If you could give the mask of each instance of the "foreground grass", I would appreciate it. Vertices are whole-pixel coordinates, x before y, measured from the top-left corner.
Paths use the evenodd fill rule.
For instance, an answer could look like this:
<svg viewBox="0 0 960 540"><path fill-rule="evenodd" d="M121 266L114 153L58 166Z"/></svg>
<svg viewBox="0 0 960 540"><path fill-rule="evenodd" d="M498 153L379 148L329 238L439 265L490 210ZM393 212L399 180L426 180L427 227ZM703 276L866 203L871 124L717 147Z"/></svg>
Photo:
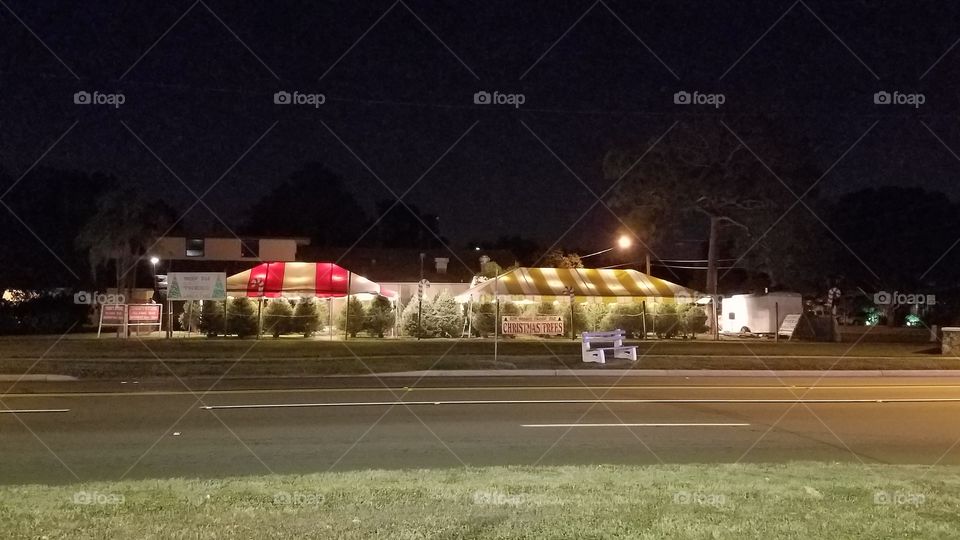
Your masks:
<svg viewBox="0 0 960 540"><path fill-rule="evenodd" d="M142 480L55 487L35 486L0 487L0 530L6 538L615 538L945 538L960 536L960 469L952 467L886 466L868 467L850 464L797 463L784 465L532 467L402 471L368 471L289 476L248 477L219 480Z"/></svg>
<svg viewBox="0 0 960 540"><path fill-rule="evenodd" d="M503 340L496 347L492 340L393 340L359 339L346 342L290 338L254 340L193 338L168 340L157 338L120 340L113 338L98 340L71 336L65 339L35 337L0 340L0 374L38 373L59 374L98 379L166 377L218 377L226 372L233 377L312 376L339 374L361 374L434 369L605 369L601 365L581 363L579 342L562 339L540 340ZM637 364L611 363L606 368L779 370L872 369L960 369L960 358L940 356L936 344L770 342L764 339L745 342L690 340L636 342L641 359Z"/></svg>

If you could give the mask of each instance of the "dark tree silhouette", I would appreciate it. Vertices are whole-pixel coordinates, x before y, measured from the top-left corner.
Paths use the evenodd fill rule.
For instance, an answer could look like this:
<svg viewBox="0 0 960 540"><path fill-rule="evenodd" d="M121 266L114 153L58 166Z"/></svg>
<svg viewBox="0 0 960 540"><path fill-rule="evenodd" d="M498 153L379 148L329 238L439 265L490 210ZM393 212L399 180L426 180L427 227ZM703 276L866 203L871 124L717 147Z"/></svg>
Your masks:
<svg viewBox="0 0 960 540"><path fill-rule="evenodd" d="M368 218L354 196L347 190L345 180L320 163L309 163L293 173L251 208L245 230L247 234L263 236L307 236L316 246L343 246L353 244L365 230Z"/></svg>

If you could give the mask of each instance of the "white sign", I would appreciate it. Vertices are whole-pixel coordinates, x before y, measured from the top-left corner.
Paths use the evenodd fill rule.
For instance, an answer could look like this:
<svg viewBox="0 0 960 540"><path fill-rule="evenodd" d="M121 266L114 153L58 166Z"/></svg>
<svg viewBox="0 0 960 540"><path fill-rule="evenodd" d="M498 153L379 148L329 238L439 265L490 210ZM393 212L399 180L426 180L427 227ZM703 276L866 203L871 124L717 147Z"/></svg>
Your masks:
<svg viewBox="0 0 960 540"><path fill-rule="evenodd" d="M564 322L562 316L502 316L501 333L504 335L514 335L518 334L539 335L564 335Z"/></svg>
<svg viewBox="0 0 960 540"><path fill-rule="evenodd" d="M225 284L227 275L223 272L170 272L167 277L168 289L167 299L171 301L184 300L222 300L226 298Z"/></svg>
<svg viewBox="0 0 960 540"><path fill-rule="evenodd" d="M801 315L799 314L787 314L778 332L779 335L786 335L791 338L793 334L800 319Z"/></svg>

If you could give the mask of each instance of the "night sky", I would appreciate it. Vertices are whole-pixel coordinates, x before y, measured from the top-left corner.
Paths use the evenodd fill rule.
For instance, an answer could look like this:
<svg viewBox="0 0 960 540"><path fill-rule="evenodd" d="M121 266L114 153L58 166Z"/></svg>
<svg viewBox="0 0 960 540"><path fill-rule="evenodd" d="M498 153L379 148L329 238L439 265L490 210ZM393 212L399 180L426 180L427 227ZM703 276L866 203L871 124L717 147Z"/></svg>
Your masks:
<svg viewBox="0 0 960 540"><path fill-rule="evenodd" d="M640 148L675 124L683 130L692 117L714 117L745 131L762 117L783 132L810 140L813 159L827 174L820 187L830 195L874 185L893 184L943 191L957 200L960 146L957 83L960 66L960 30L949 22L960 20L960 6L947 2L811 1L511 2L157 2L42 2L0 1L0 166L15 179L41 158L42 166L108 172L162 196L182 212L195 200L174 174L205 200L229 225L240 223L248 206L309 160L322 162L343 177L371 214L376 201L410 190L404 200L440 217L442 233L454 244L518 233L543 242L602 249L619 223L599 205L565 237L560 237L594 201L611 183L600 170L604 153L617 148ZM672 96L680 90L725 94L722 107L675 105ZM327 102L317 107L274 104L274 92L324 93ZM474 92L523 93L526 102L519 107L474 104ZM121 107L74 104L73 94L80 91L124 94ZM922 106L873 104L875 91L924 94ZM187 223L211 223L209 211L198 205L187 217Z"/></svg>

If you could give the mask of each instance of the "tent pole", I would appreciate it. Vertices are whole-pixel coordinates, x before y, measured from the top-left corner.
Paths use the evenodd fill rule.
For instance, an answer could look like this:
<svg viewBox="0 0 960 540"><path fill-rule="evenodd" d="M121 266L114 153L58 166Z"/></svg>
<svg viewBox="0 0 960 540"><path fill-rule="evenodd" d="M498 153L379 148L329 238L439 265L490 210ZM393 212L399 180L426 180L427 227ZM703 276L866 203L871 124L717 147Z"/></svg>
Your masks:
<svg viewBox="0 0 960 540"><path fill-rule="evenodd" d="M468 334L467 336L468 338L472 336L472 317L473 297L471 294L470 299L468 306Z"/></svg>
<svg viewBox="0 0 960 540"><path fill-rule="evenodd" d="M350 293L352 286L352 272L348 271L348 284L346 298L345 327L344 331L345 333L344 338L345 342L348 338L349 332L350 302Z"/></svg>

